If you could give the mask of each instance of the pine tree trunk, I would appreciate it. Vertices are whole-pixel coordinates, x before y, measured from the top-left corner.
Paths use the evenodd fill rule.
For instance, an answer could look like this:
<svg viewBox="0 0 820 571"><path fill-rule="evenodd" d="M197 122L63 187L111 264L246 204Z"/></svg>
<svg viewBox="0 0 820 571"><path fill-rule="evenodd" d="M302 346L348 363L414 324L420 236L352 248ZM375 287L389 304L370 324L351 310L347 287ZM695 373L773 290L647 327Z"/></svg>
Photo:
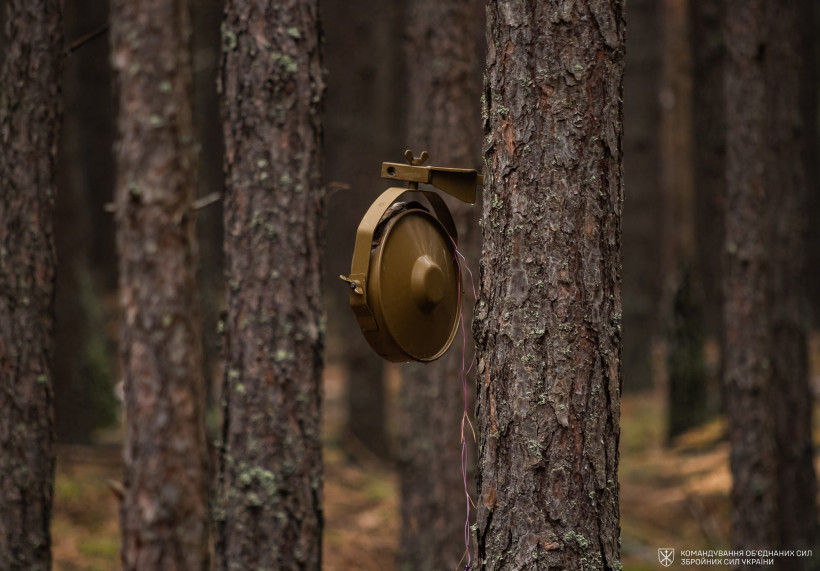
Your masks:
<svg viewBox="0 0 820 571"><path fill-rule="evenodd" d="M660 3L656 0L629 0L629 25L626 32L627 49L624 80L624 122L628 127L624 132L624 180L629 206L623 212L623 317L624 329L629 332L623 339L623 376L625 393L645 391L653 386L651 342L658 333L658 311L661 277L657 262L660 256L660 243L661 227L657 213L660 179L659 131L660 107L658 95L661 69L659 19Z"/></svg>
<svg viewBox="0 0 820 571"><path fill-rule="evenodd" d="M768 222L767 209L770 205L765 167L770 148L767 118L765 62L771 47L767 42L766 0L743 1L733 0L726 3L724 25L727 53L725 84L727 139L726 174L727 178L726 229L723 272L725 305L726 348L724 377L731 448L730 463L733 477L732 502L732 541L736 549L753 549L777 546L777 486L774 422L771 407L771 358L772 334L767 294L772 270L767 253Z"/></svg>
<svg viewBox="0 0 820 571"><path fill-rule="evenodd" d="M194 70L194 130L196 139L200 146L198 166L199 199L224 193L222 125L219 119L220 105L216 84L221 57L220 30L224 1L217 0L209 2L191 2L193 55L197 64ZM217 441L220 430L218 423L219 391L222 383L219 327L220 313L224 306L223 210L220 200L197 212L197 236L200 258L198 281L202 310L204 369L206 404L207 433L209 441Z"/></svg>
<svg viewBox="0 0 820 571"><path fill-rule="evenodd" d="M228 0L224 17L221 86L226 154L225 242L227 277L226 361L223 391L224 411L216 560L217 569L244 569L319 570L321 566L322 504L322 473L319 425L324 324L321 280L324 194L321 188L321 115L324 89L317 2L290 0L274 4L250 0Z"/></svg>
<svg viewBox="0 0 820 571"><path fill-rule="evenodd" d="M347 432L343 439L353 438L354 447L347 450L356 456L356 445L362 445L367 451L385 462L391 459L391 444L387 429L386 390L384 361L367 345L360 342L365 338L351 341L345 358L347 389ZM352 443L347 441L348 448Z"/></svg>
<svg viewBox="0 0 820 571"><path fill-rule="evenodd" d="M399 17L403 7L398 3L379 0L359 0L354 11L347 0L322 0L321 10L327 42L326 66L329 70L326 105L324 163L325 181L350 186L330 195L327 209L334 214L328 219L325 282L327 288L328 344L326 359L340 361L346 372L346 422L342 438L343 446L355 455L355 444L360 444L377 457L387 461L392 453L387 427L385 361L372 350L358 330L358 324L349 304L349 289L337 276L349 273L357 225L369 205L385 187L379 176L380 162L400 160L406 144L403 126L396 121L403 111L404 79L401 52Z"/></svg>
<svg viewBox="0 0 820 571"><path fill-rule="evenodd" d="M709 417L707 384L703 351L704 339L703 327L702 298L694 262L688 264L681 267L675 272L675 283L668 309L667 340L667 363L668 379L667 408L668 414L667 441L671 442L675 437L703 423Z"/></svg>
<svg viewBox="0 0 820 571"><path fill-rule="evenodd" d="M542 0L527 4L488 4L487 114L485 147L484 242L480 296L474 325L478 350L478 423L480 430L478 521L478 555L481 569L618 569L619 564L618 449L620 406L620 218L622 202L622 86L624 41L623 2L562 3Z"/></svg>
<svg viewBox="0 0 820 571"><path fill-rule="evenodd" d="M706 374L703 355L702 295L699 267L696 262L696 232L695 228L696 206L693 176L692 99L693 95L691 38L688 0L665 0L661 3L662 53L663 67L661 91L661 109L660 142L663 233L661 267L665 280L665 303L662 311L666 321L669 420L667 434L669 440L704 421L707 415Z"/></svg>
<svg viewBox="0 0 820 571"><path fill-rule="evenodd" d="M695 233L694 222L695 210L692 159L692 63L691 59L688 0L662 0L660 7L660 24L662 31L662 77L660 94L661 106L660 143L663 230L661 263L664 276L670 283L666 284L669 290L677 289L682 267L690 265L695 252Z"/></svg>
<svg viewBox="0 0 820 571"><path fill-rule="evenodd" d="M121 508L123 569L208 569L208 466L204 424L204 401L199 311L196 293L194 215L191 206L196 180L196 160L193 137L191 94L190 21L185 0L115 0L111 6L112 61L118 78L117 198L116 209L122 319L120 347L125 388L126 435L125 448L125 493Z"/></svg>
<svg viewBox="0 0 820 571"><path fill-rule="evenodd" d="M705 331L709 336L719 337L723 336L722 313L721 254L724 229L722 206L725 193L725 108L723 84L725 49L721 27L721 0L689 0L689 16L691 24L692 76L694 87L692 95L693 164L693 179L696 208L695 235L696 267L701 277Z"/></svg>
<svg viewBox="0 0 820 571"><path fill-rule="evenodd" d="M802 26L804 37L807 41L802 56L805 60L802 100L804 124L808 126L815 125L814 129L808 128L805 132L805 144L803 150L803 156L807 171L807 186L809 190L806 202L807 220L812 221L820 220L820 122L818 104L820 97L820 39L820 5L812 0L805 0L807 6ZM820 328L820 224L810 223L805 227L806 263L806 290L808 294L809 325L815 329Z"/></svg>
<svg viewBox="0 0 820 571"><path fill-rule="evenodd" d="M55 307L55 348L54 367L55 436L58 442L90 444L97 429L117 422L120 404L114 392L116 351L105 326L110 308L106 303L108 293L116 291L116 249L114 235L114 217L103 209L103 205L112 201L114 182L114 156L115 118L109 43L105 34L86 43L66 57L63 85L64 119L58 155L59 168L54 231L58 262ZM99 29L109 21L108 0L67 0L64 4L64 27L67 38L76 39Z"/></svg>
<svg viewBox="0 0 820 571"><path fill-rule="evenodd" d="M692 125L694 144L693 153L694 185L696 208L696 255L695 266L701 277L703 299L702 310L704 334L716 340L720 349L720 361L717 367L707 372L708 406L710 410L725 410L725 397L721 380L723 376L723 360L726 353L725 327L723 322L722 261L725 227L723 206L725 199L726 175L726 138L724 86L725 46L721 27L723 0L689 0L689 13L691 27L692 71L694 86L692 97Z"/></svg>
<svg viewBox="0 0 820 571"><path fill-rule="evenodd" d="M766 133L766 182L770 200L771 232L768 237L771 266L769 273L769 298L772 336L771 373L775 406L776 460L778 471L778 521L781 546L786 549L817 549L818 534L816 497L817 485L813 462L814 452L812 441L812 395L808 380L807 342L804 317L807 313L805 278L804 212L807 195L806 164L800 160L808 133L816 126L801 117L802 82L808 77L805 54L803 21L810 20L807 1L793 0L788 2L769 2L767 20L771 34L765 59L767 92L766 116L768 121ZM807 560L788 561L789 569L809 568Z"/></svg>
<svg viewBox="0 0 820 571"><path fill-rule="evenodd" d="M52 237L52 218L54 202L56 149L61 118L60 98L62 47L61 2L54 0L9 0L3 4L0 79L0 568L11 570L46 570L51 568L50 535L54 462L52 447L52 377L55 252Z"/></svg>
<svg viewBox="0 0 820 571"><path fill-rule="evenodd" d="M402 431L399 452L399 471L401 491L401 534L399 544L399 568L423 571L455 568L465 550L464 528L467 506L461 467L460 425L465 406L461 375L464 357L467 367L474 350L468 330L466 351L460 331L449 350L440 360L427 364L408 364L403 366L401 383ZM426 149L430 154L430 165L461 168L476 168L480 159L481 127L480 109L481 71L476 55L480 29L480 5L470 0L422 0L413 3L409 10L406 48L408 76L408 146L417 154ZM467 258L469 266L475 267L478 231L476 207L451 202L453 215L459 230L458 248ZM463 312L465 326L469 328L473 303L468 274L463 272L464 287ZM474 445L469 425L464 426L471 458Z"/></svg>

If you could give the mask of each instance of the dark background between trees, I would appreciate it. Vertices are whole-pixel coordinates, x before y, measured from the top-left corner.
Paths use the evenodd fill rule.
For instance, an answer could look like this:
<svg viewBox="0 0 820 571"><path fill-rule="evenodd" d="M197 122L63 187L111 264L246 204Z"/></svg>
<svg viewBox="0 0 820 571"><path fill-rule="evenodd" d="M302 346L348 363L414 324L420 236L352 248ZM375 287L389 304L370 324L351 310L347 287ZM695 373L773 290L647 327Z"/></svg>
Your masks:
<svg viewBox="0 0 820 571"><path fill-rule="evenodd" d="M404 149L429 150L434 165L484 168L490 204L453 207L465 253L478 281L483 240L483 303L500 302L477 320L481 373L498 380L499 392L470 390L470 412L478 395L477 443L470 438L469 481L479 512L472 557L507 556L486 568L513 568L525 550L557 565L589 556L588 535L616 540L620 452L621 560L654 568L657 547L777 547L818 549L812 418L820 379L820 122L820 7L810 0L630 0L614 36L594 45L608 2L583 2L564 20L551 1L509 2L511 14L473 0L317 2L193 1L179 36L151 40L151 59L173 61L180 76L144 77L145 85L182 85L169 111L116 73L111 46L143 56L128 27L161 4L183 10L185 2L84 0L47 1L0 0L0 248L0 375L0 568L49 566L68 569L117 566L119 548L78 548L90 535L120 542L112 511L79 518L71 501L120 506L120 456L124 441L131 457L154 453L122 418L137 418L138 374L152 376L129 348L158 341L147 322L120 326L121 310L167 286L164 275L176 275L183 296L152 319L165 325L168 344L188 336L193 360L163 382L191 397L202 433L170 428L192 449L189 465L155 465L148 480L129 468L122 499L125 564L139 569L137 507L140 493L161 495L149 478L200 469L188 505L176 507L201 526L211 478L218 569L254 564L304 568L454 569L464 550L459 428L462 411L460 342L435 365L387 365L367 346L347 305L347 289L335 276L348 273L356 225L370 202L389 184L378 179L380 161L401 161ZM601 244L538 234L539 194L505 195L510 178L549 172L549 186L607 170L596 149L553 166L540 130L510 143L505 130L547 111L559 133L574 119L559 113L586 97L593 101L582 125L566 131L560 140L588 141L613 121L622 132L618 150L599 151L622 165L623 200L602 193ZM565 372L583 379L585 365L600 357L588 378L613 392L598 412L610 416L577 431L605 442L588 463L598 472L570 485L574 456L544 435L565 425L560 406L575 406L570 390L530 395L532 410L498 434L498 418L517 419L515 379L548 379L565 365L539 357L561 351L577 360ZM602 266L614 280L599 287L614 303L595 310L607 318L588 330L583 309L538 304L534 273L518 300L513 294L526 270L502 263L517 256L513 227L534 223L526 256L616 260L619 223L622 266ZM125 146L138 111L117 115L134 99L149 102L139 113L169 129L129 143L158 148L184 131L181 172L167 201L198 202L194 217L162 223L165 269L155 264L142 231L134 187L168 177L145 169ZM513 55L540 53L552 66L611 57L603 72L568 68L565 92L554 77ZM187 523L188 565L201 569L209 557L205 532ZM505 347L503 326L509 312L538 334L521 346ZM518 466L517 453L528 459L527 475L491 473L502 489L489 493L487 464ZM549 503L549 530L517 525L521 516ZM605 542L593 549L592 568L612 568L619 548ZM289 538L265 560L252 554L265 537ZM55 522L50 529L53 463L49 431L56 439ZM581 494L598 499L564 510L555 497ZM579 320L541 323L532 312L563 312ZM297 519L259 518L254 502ZM623 72L622 119L606 119L616 102ZM788 560L783 569L813 568L808 560ZM274 243L278 259L253 257ZM516 503L520 485L536 507ZM561 200L560 216L582 216ZM273 388L264 371L289 382ZM495 512L498 502L523 511ZM289 151L272 151L287 138Z"/></svg>

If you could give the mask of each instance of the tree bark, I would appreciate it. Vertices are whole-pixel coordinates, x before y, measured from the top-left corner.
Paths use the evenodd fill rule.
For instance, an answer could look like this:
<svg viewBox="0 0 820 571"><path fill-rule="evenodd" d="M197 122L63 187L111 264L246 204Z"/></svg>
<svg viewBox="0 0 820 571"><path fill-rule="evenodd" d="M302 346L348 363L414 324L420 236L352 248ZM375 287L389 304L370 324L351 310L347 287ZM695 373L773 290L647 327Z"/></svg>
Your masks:
<svg viewBox="0 0 820 571"><path fill-rule="evenodd" d="M226 371L223 389L224 412L217 525L216 568L223 569L319 570L321 566L322 506L322 471L319 426L324 325L321 269L324 225L324 195L321 186L321 116L324 90L317 2L290 0L273 5L257 0L228 0L224 17L221 88L226 155L225 245L227 274Z"/></svg>
<svg viewBox="0 0 820 571"><path fill-rule="evenodd" d="M4 4L2 36L3 56L0 68L0 388L0 527L0 568L12 570L46 570L51 568L50 529L54 473L52 403L53 315L56 259L52 231L55 188L56 152L61 116L62 3L55 0L10 0Z"/></svg>
<svg viewBox="0 0 820 571"><path fill-rule="evenodd" d="M768 236L771 265L769 280L770 325L773 344L771 348L771 375L774 400L776 459L778 483L777 509L780 540L783 549L812 549L818 547L817 485L813 462L812 421L813 399L809 383L805 317L807 313L804 230L806 222L804 215L807 196L807 163L799 159L815 125L801 116L802 109L803 82L811 78L807 64L803 22L810 20L810 6L806 0L793 0L788 2L768 2L767 20L771 35L765 59L766 103L766 170L767 191L770 201L771 231ZM807 560L788 561L789 569L808 569L810 564Z"/></svg>
<svg viewBox="0 0 820 571"><path fill-rule="evenodd" d="M198 300L196 295L194 215L191 206L196 180L196 157L194 147L191 102L192 73L190 50L190 21L185 0L114 0L111 5L112 60L118 80L117 196L116 200L117 242L120 255L121 353L125 390L126 435L125 448L125 493L121 507L123 569L207 569L209 565L208 542L208 466L204 424L204 398Z"/></svg>
<svg viewBox="0 0 820 571"><path fill-rule="evenodd" d="M624 3L591 1L569 5L550 1L488 3L487 111L485 148L484 241L480 298L474 325L478 350L478 423L480 430L478 521L478 555L481 569L619 569L618 447L620 407L620 217L622 205L622 85L624 46Z"/></svg>
<svg viewBox="0 0 820 571"><path fill-rule="evenodd" d="M788 549L811 549L817 547L816 477L813 466L811 391L808 382L805 319L804 213L807 196L808 167L802 158L814 127L803 118L804 81L810 81L808 51L804 45L805 21L810 19L809 5L797 0L785 3L759 1L752 3L728 2L724 22L728 54L726 99L732 102L727 111L727 179L725 279L727 343L726 375L733 482L732 539L738 548L766 545ZM787 563L791 569L808 563L801 561Z"/></svg>
<svg viewBox="0 0 820 571"><path fill-rule="evenodd" d="M465 487L461 472L461 447L458 437L467 396L460 380L462 367L467 367L474 349L471 338L465 348L460 331L450 349L440 360L427 364L408 364L403 366L401 383L402 431L398 457L401 494L401 534L399 544L399 568L423 571L455 568L464 553L466 504ZM426 149L430 154L430 165L461 168L476 168L480 159L481 127L480 107L481 71L477 50L481 23L480 4L470 0L420 0L409 8L406 48L408 77L408 146L417 154ZM475 267L477 245L478 213L475 207L449 201L459 232L458 248L467 258L468 267ZM462 307L465 326L469 327L473 303L468 274L464 270ZM464 425L471 458L474 445L469 425Z"/></svg>
<svg viewBox="0 0 820 571"><path fill-rule="evenodd" d="M725 86L727 134L726 174L727 178L726 227L724 254L724 315L726 331L725 382L731 448L730 461L733 478L732 499L732 541L736 549L753 549L778 546L777 527L777 484L774 421L772 413L771 360L772 332L767 295L773 268L769 262L767 238L769 231L767 209L770 205L766 175L767 154L770 150L767 115L765 63L771 46L767 39L766 0L743 1L731 0L725 5L724 28L727 51Z"/></svg>

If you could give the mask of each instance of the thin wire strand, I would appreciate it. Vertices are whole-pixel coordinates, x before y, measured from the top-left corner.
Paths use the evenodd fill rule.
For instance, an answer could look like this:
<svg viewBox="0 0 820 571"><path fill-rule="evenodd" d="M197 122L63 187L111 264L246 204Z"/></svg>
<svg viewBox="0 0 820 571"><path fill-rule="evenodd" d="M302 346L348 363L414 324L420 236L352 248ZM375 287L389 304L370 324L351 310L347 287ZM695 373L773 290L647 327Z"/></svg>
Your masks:
<svg viewBox="0 0 820 571"><path fill-rule="evenodd" d="M475 432L469 418L467 387L467 378L475 363L475 351L468 368L466 364L467 339L463 313L461 293L462 289L462 269L466 269L470 277L473 299L477 298L473 275L466 263L466 259L460 252L454 239L450 236L454 248L458 270L458 302L460 310L459 320L462 333L462 363L461 378L464 400L464 411L461 421L461 467L466 503L466 515L464 527L465 552L467 559L465 571L471 569L470 536L470 507L475 505L469 493L467 479L467 441L465 437L465 418L469 425L475 441Z"/></svg>

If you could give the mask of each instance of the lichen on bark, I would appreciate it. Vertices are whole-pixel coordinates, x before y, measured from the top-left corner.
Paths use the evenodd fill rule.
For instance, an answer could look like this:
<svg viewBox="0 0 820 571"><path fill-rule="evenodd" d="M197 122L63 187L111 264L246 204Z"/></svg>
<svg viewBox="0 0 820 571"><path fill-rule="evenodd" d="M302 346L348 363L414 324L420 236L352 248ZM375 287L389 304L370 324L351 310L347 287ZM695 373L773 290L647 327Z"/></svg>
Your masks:
<svg viewBox="0 0 820 571"><path fill-rule="evenodd" d="M480 429L478 520L478 554L481 569L619 569L618 456L621 334L620 265L620 218L622 202L622 83L624 44L624 11L623 2L516 1L487 4L488 55L485 88L485 178L480 299L474 324L478 353L478 422Z"/></svg>
<svg viewBox="0 0 820 571"><path fill-rule="evenodd" d="M222 394L224 415L219 476L216 569L248 569L319 570L321 566L322 508L322 472L319 421L324 328L321 272L324 225L324 194L321 184L321 148L324 87L317 2L289 0L272 4L253 0L228 0L224 16L222 67L219 82L222 100L226 182L225 235L227 313L225 321L225 375Z"/></svg>

